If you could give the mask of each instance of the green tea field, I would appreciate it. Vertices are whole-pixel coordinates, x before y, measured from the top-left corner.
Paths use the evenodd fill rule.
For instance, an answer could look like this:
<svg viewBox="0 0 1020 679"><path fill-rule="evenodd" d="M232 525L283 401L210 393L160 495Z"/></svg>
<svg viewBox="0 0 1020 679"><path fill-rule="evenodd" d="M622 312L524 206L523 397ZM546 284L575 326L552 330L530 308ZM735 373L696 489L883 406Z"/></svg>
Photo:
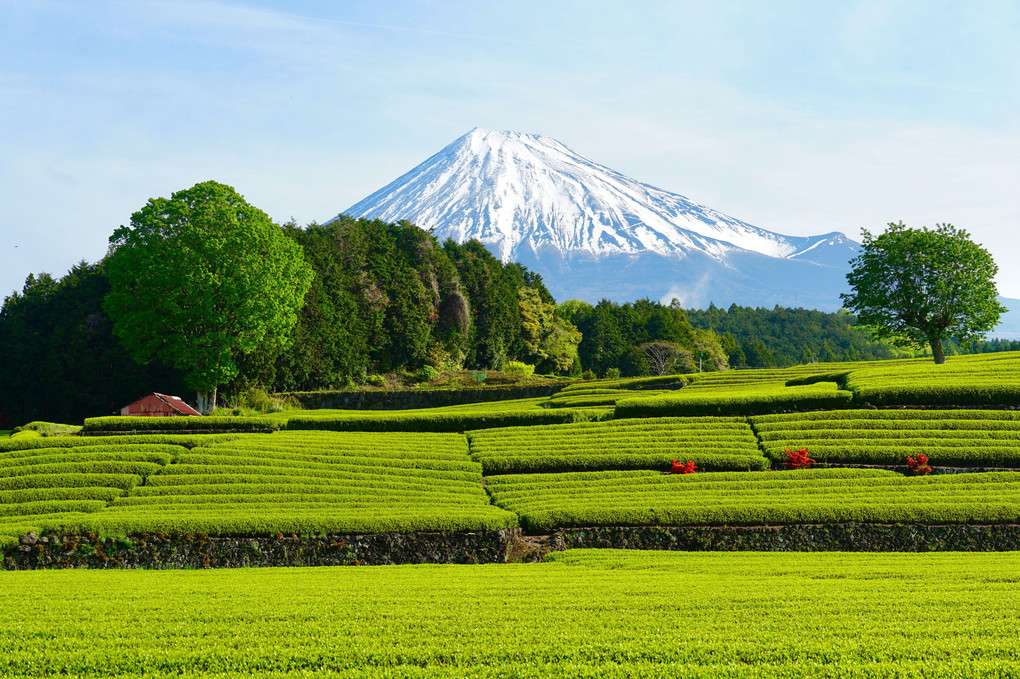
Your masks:
<svg viewBox="0 0 1020 679"><path fill-rule="evenodd" d="M157 572L147 571L48 571L0 574L0 675L7 677L308 677L1009 677L1020 673L1018 554L797 554L625 552L603 550L560 553L546 563L475 566L402 566Z"/></svg>

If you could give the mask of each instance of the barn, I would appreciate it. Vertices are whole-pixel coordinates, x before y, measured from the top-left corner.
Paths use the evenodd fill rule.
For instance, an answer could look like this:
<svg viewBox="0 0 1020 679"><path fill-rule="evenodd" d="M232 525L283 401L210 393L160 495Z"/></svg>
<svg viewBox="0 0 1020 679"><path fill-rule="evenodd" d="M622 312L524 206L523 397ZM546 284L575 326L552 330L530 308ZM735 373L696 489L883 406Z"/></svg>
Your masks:
<svg viewBox="0 0 1020 679"><path fill-rule="evenodd" d="M186 403L179 397L153 392L122 408L119 414L127 416L148 416L155 417L178 416L202 416L199 412Z"/></svg>

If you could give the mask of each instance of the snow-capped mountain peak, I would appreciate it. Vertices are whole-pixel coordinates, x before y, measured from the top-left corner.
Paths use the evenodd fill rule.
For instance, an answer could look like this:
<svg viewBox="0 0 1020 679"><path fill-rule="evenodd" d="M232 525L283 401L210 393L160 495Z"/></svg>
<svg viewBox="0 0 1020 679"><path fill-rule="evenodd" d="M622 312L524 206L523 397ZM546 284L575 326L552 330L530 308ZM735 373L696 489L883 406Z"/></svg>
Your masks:
<svg viewBox="0 0 1020 679"><path fill-rule="evenodd" d="M493 248L505 260L513 258L521 245L536 249L550 246L561 252L582 251L596 257L608 254L648 251L664 255L701 251L718 259L735 248L776 257L794 256L800 249L792 240L725 215L680 196L632 179L577 153L551 137L508 131L496 132L475 128L406 174L349 208L348 214L392 221L406 218L424 228L433 228L440 239L451 237L460 242L474 237Z"/></svg>

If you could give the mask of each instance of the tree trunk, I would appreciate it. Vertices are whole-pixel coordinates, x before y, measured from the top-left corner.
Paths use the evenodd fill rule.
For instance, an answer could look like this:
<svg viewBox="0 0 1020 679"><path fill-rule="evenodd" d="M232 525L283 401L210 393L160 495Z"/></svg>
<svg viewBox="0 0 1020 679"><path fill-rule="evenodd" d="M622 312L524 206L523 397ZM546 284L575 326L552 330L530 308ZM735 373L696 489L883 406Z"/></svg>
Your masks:
<svg viewBox="0 0 1020 679"><path fill-rule="evenodd" d="M213 387L212 391L197 391L196 409L203 415L207 415L213 411L216 407L217 399L217 387Z"/></svg>
<svg viewBox="0 0 1020 679"><path fill-rule="evenodd" d="M935 364L939 364L940 365L945 363L946 359L941 341L936 339L930 341Z"/></svg>

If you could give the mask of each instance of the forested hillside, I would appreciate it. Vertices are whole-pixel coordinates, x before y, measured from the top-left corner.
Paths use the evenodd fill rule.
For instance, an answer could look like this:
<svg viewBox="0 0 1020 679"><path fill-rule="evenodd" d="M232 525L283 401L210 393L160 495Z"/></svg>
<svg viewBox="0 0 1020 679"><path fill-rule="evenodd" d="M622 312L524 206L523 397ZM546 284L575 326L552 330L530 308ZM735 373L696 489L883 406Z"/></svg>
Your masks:
<svg viewBox="0 0 1020 679"><path fill-rule="evenodd" d="M227 394L252 387L272 391L335 389L363 384L370 375L395 371L416 371L427 365L439 370L463 368L499 369L511 358L533 365L541 373L580 373L577 329L555 313L555 303L539 276L516 264L503 264L477 242L439 244L430 234L411 224L344 218L326 225L284 226L283 231L300 245L316 276L287 345L268 344L239 359L239 375L223 390ZM41 417L61 421L80 421L85 416L107 414L150 390L186 394L181 374L156 363L141 367L133 363L116 338L102 302L110 289L104 260L95 264L81 263L59 281L48 274L30 276L22 290L6 298L0 317L0 416L16 424Z"/></svg>

